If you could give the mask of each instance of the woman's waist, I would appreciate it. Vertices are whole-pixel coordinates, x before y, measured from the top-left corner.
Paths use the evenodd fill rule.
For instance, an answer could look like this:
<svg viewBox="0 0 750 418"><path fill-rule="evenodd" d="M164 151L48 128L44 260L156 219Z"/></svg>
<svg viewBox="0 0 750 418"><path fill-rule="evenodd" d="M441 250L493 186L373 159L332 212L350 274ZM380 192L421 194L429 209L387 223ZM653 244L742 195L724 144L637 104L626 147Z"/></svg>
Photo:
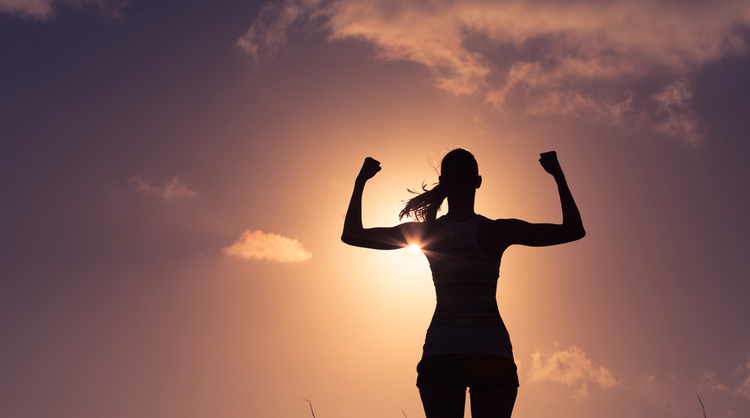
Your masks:
<svg viewBox="0 0 750 418"><path fill-rule="evenodd" d="M473 311L469 312L463 311L440 311L436 310L433 316L430 324L430 328L439 327L499 327L504 328L504 324L501 317L497 311Z"/></svg>
<svg viewBox="0 0 750 418"><path fill-rule="evenodd" d="M508 332L503 324L492 326L435 326L431 325L426 334L423 355L434 355L452 353L491 353L513 358L512 346Z"/></svg>
<svg viewBox="0 0 750 418"><path fill-rule="evenodd" d="M463 294L459 295L453 294L445 294L438 291L437 296L436 312L455 312L459 313L486 312L491 312L498 313L498 307L496 298L494 293L490 295L482 294L478 295L474 294Z"/></svg>

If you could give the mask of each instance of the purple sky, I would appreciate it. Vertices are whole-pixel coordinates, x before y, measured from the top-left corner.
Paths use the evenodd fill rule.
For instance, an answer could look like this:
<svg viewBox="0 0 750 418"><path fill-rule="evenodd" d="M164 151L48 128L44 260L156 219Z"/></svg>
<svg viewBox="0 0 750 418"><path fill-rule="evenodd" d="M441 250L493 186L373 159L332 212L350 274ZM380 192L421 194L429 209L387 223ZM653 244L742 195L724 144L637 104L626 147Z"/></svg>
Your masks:
<svg viewBox="0 0 750 418"><path fill-rule="evenodd" d="M318 418L424 416L415 385L416 369L435 296L425 258L402 251L380 252L348 247L338 240L354 178L365 156L377 158L384 168L365 189L365 226L393 226L407 189L436 180L428 161L458 145L475 152L484 179L476 209L488 217L559 223L560 210L553 182L537 164L538 153L556 149L589 234L579 242L551 248L511 248L503 258L498 291L499 309L510 331L521 382L515 417L700 417L699 393L710 417L746 417L750 411L750 163L750 54L750 6L741 1L564 1L278 1L274 2L97 0L0 0L0 417L310 417L309 398Z"/></svg>

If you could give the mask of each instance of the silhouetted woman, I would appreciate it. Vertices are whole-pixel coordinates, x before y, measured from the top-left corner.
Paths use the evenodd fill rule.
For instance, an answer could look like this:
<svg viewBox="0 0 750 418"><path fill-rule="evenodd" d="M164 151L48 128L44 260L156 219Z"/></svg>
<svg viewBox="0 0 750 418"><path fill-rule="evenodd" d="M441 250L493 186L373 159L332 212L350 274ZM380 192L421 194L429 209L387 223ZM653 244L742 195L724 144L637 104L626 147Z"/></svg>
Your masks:
<svg viewBox="0 0 750 418"><path fill-rule="evenodd" d="M425 339L422 358L417 367L418 375L417 383L427 418L456 418L463 417L466 387L470 389L472 418L510 417L517 396L518 380L509 335L498 311L496 292L500 261L503 253L510 245L545 246L560 244L580 239L585 235L580 215L554 151L541 154L540 164L556 181L561 201L563 224L534 224L515 219L490 220L474 212L475 193L482 181L475 158L470 152L460 148L450 151L442 160L438 185L408 201L399 218L408 216L418 220L384 228L363 228L361 213L362 196L365 183L381 169L378 161L367 157L357 178L345 220L342 241L351 245L375 249L399 249L414 243L420 245L429 262L437 295L437 305ZM436 219L438 208L447 197L449 213Z"/></svg>

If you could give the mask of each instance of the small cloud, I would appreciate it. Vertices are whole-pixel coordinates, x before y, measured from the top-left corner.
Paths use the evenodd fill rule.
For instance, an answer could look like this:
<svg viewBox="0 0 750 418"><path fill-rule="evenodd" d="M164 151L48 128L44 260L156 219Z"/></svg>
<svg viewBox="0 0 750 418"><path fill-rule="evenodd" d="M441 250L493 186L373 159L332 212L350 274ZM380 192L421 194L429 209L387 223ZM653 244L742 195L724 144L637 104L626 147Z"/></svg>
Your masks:
<svg viewBox="0 0 750 418"><path fill-rule="evenodd" d="M280 3L267 3L261 9L259 15L244 35L238 39L236 44L240 48L247 54L253 57L257 65L262 60L266 58L273 59L281 46L286 42L286 33L288 28L299 18L303 11L301 7L293 2L284 2Z"/></svg>
<svg viewBox="0 0 750 418"><path fill-rule="evenodd" d="M622 382L613 377L608 369L594 364L579 347L574 346L567 350L543 354L538 350L532 354L532 365L528 382L557 381L575 389L573 398L586 399L590 396L586 387L589 382L596 384L603 388L615 386L622 386Z"/></svg>
<svg viewBox="0 0 750 418"><path fill-rule="evenodd" d="M54 18L56 10L62 5L79 9L89 6L94 6L100 10L106 15L114 17L119 17L122 9L128 5L128 1L122 0L0 0L0 12L3 12L27 18L32 18L40 20L50 20Z"/></svg>
<svg viewBox="0 0 750 418"><path fill-rule="evenodd" d="M149 181L139 177L135 177L132 179L136 184L137 190L142 193L152 195L157 195L162 197L164 201L170 201L178 198L187 197L196 197L199 193L192 190L176 176L174 178L166 182L161 183L157 182Z"/></svg>
<svg viewBox="0 0 750 418"><path fill-rule="evenodd" d="M269 233L265 233L259 230L253 231L247 230L230 246L223 248L222 251L225 255L246 259L264 260L276 262L301 262L311 258L312 254L304 250L302 244L295 239L291 239L277 234Z"/></svg>
<svg viewBox="0 0 750 418"><path fill-rule="evenodd" d="M33 17L39 19L45 19L49 18L52 12L52 6L53 0L0 0L0 11L24 17Z"/></svg>
<svg viewBox="0 0 750 418"><path fill-rule="evenodd" d="M657 105L656 113L657 117L654 128L658 132L664 135L674 137L679 137L691 144L695 145L703 138L705 134L703 126L699 123L698 118L691 101L692 93L691 83L679 80L670 84L662 91L653 95L652 99Z"/></svg>
<svg viewBox="0 0 750 418"><path fill-rule="evenodd" d="M744 365L740 365L735 373L735 375L748 373L743 382L737 388L735 391L735 395L740 395L750 399L750 356L748 356L748 360Z"/></svg>
<svg viewBox="0 0 750 418"><path fill-rule="evenodd" d="M715 391L724 391L728 389L725 385L717 383L716 378L716 373L706 371L702 376L702 382L698 389L710 390Z"/></svg>

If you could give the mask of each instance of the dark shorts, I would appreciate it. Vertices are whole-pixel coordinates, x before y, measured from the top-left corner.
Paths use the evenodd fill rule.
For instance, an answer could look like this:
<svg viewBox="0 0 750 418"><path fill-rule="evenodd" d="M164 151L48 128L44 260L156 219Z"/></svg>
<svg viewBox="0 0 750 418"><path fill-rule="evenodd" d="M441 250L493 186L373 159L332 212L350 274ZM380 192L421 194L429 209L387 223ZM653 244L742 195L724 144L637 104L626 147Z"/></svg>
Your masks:
<svg viewBox="0 0 750 418"><path fill-rule="evenodd" d="M518 387L519 383L516 365L512 359L504 356L484 353L458 353L454 354L448 354L424 356L417 366L418 377L417 386L434 386L451 389L468 387L474 391L492 390L504 387Z"/></svg>

